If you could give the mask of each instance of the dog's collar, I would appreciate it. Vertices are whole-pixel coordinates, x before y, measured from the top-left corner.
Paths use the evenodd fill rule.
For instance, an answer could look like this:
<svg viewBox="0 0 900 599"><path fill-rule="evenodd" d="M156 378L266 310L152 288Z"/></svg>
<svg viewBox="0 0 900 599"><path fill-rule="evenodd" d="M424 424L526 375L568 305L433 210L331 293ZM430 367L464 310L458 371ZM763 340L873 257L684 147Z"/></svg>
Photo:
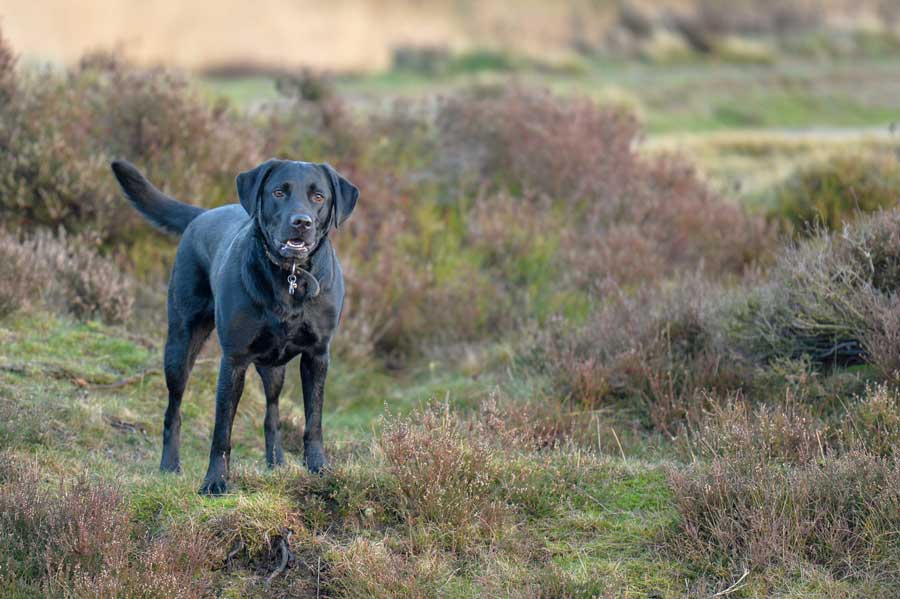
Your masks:
<svg viewBox="0 0 900 599"><path fill-rule="evenodd" d="M321 287L317 279L312 273L298 265L296 259L287 260L275 258L269 250L268 245L265 241L263 243L265 255L271 263L280 269L288 271L287 281L289 294L293 295L298 286L298 275L302 277L306 280L307 284L308 297L313 298L317 297L321 291Z"/></svg>

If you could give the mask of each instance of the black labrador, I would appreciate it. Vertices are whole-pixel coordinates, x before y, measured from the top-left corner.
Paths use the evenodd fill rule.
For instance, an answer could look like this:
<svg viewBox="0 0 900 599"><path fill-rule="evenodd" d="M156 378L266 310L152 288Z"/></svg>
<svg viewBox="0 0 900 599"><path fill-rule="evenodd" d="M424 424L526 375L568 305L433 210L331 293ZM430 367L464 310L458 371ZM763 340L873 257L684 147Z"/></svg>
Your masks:
<svg viewBox="0 0 900 599"><path fill-rule="evenodd" d="M208 470L199 493L214 495L226 492L230 458L232 425L249 365L254 364L262 380L267 404L264 426L267 464L272 467L283 463L278 408L287 363L299 354L305 417L304 458L309 471L318 472L326 465L321 424L325 381L329 364L329 345L339 323L345 291L342 271L327 234L347 219L358 201L359 189L328 165L273 159L237 176L236 184L240 202L208 210L176 201L156 189L131 163L114 160L111 169L131 203L149 222L169 233L182 234L168 288L168 334L163 361L169 401L164 420L161 471L180 472L180 404L195 358L214 327L222 349L216 396L215 421Z"/></svg>

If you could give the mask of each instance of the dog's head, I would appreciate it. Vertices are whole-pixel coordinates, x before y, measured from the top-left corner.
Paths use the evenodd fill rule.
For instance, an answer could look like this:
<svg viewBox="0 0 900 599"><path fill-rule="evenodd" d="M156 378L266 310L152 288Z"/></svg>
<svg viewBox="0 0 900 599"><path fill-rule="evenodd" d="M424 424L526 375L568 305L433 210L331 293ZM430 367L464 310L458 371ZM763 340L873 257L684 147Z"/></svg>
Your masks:
<svg viewBox="0 0 900 599"><path fill-rule="evenodd" d="M271 159L256 167L237 176L236 182L240 203L251 217L256 219L263 231L272 251L287 259L294 258L303 259L309 256L332 228L340 225L348 218L357 203L360 190L328 164L323 164Z"/></svg>

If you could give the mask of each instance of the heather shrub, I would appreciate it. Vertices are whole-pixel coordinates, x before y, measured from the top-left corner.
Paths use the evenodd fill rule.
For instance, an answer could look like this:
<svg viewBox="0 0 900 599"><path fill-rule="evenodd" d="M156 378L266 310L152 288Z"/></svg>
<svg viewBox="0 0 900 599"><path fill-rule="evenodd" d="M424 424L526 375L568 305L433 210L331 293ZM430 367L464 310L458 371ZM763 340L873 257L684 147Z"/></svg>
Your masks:
<svg viewBox="0 0 900 599"><path fill-rule="evenodd" d="M0 492L0 587L9 592L36 593L67 597L138 598L191 598L203 595L207 585L205 574L209 566L206 556L206 540L194 534L176 533L169 536L152 536L133 523L126 503L120 492L111 486L93 481L84 474L49 485L33 466L13 466L9 462L18 458L5 456L4 476Z"/></svg>
<svg viewBox="0 0 900 599"><path fill-rule="evenodd" d="M698 279L689 279L678 285L666 288L646 288L634 294L621 294L607 299L584 323L576 327L559 320L536 337L534 354L528 359L551 376L561 390L575 401L589 406L624 400L638 411L646 424L674 434L678 423L697 414L707 402L706 390L723 391L738 388L750 379L746 365L724 342L719 321L722 292Z"/></svg>
<svg viewBox="0 0 900 599"><path fill-rule="evenodd" d="M858 447L872 454L887 457L900 455L900 400L897 389L892 385L884 383L867 388L860 396L848 402L846 413L841 422L841 431L847 445Z"/></svg>
<svg viewBox="0 0 900 599"><path fill-rule="evenodd" d="M125 214L124 208L117 205L104 156L89 145L90 118L83 109L82 88L61 75L46 71L27 78L14 99L0 108L3 126L0 130L0 151L6 158L0 165L0 204L3 220L8 224L27 229L38 226L56 227L65 223L73 230L105 230Z"/></svg>
<svg viewBox="0 0 900 599"><path fill-rule="evenodd" d="M408 418L389 419L379 440L379 446L385 457L388 471L394 478L403 498L402 509L411 523L429 524L446 528L448 533L448 543L452 546L466 546L471 540L471 534L490 535L505 512L503 504L497 502L492 491L499 472L494 452L480 434L464 430L464 423L450 413L449 406L430 406Z"/></svg>
<svg viewBox="0 0 900 599"><path fill-rule="evenodd" d="M307 70L296 75L277 79L276 86L283 99L266 112L263 122L265 154L270 155L292 157L303 160L330 162L341 167L348 174L352 174L363 150L365 130L364 124L354 117L346 103L338 96L330 77Z"/></svg>
<svg viewBox="0 0 900 599"><path fill-rule="evenodd" d="M23 244L16 236L2 231L0 235L0 317L6 316L20 308L35 303L40 299L42 292L42 287L46 282L49 272L49 266L40 261L35 255L32 247L27 244Z"/></svg>
<svg viewBox="0 0 900 599"><path fill-rule="evenodd" d="M463 181L487 181L526 198L551 197L562 221L560 251L582 288L590 288L593 281L619 278L621 283L635 283L645 276L660 278L679 268L702 269L717 273L739 272L759 255L767 237L763 222L747 215L739 206L722 201L699 180L691 167L673 157L642 158L635 149L641 132L632 114L621 108L598 106L588 99L561 97L546 91L514 87L510 89L482 88L447 99L440 107L436 120L445 157L441 163ZM641 264L636 273L628 266Z"/></svg>
<svg viewBox="0 0 900 599"><path fill-rule="evenodd" d="M44 304L83 319L99 318L111 323L121 323L129 318L134 301L135 289L133 279L122 271L112 259L103 256L98 252L97 243L88 237L68 235L61 229L56 236L44 230L22 238L6 233L0 234L0 271L4 275L0 290L0 314L7 314L24 305Z"/></svg>
<svg viewBox="0 0 900 599"><path fill-rule="evenodd" d="M830 439L829 427L813 415L809 407L797 399L789 391L786 400L773 403L752 403L742 393L738 392L724 399L710 398L709 407L696 422L688 423L682 435L678 437L678 445L684 455L693 458L754 460L759 463L804 464L823 458Z"/></svg>
<svg viewBox="0 0 900 599"><path fill-rule="evenodd" d="M16 92L17 83L16 80L16 57L13 51L2 34L2 30L0 30L0 106L5 105L11 101Z"/></svg>
<svg viewBox="0 0 900 599"><path fill-rule="evenodd" d="M895 207L900 199L900 162L893 156L875 156L848 155L831 158L826 162L802 168L775 188L769 217L782 221L790 230L799 235L810 235L820 226L832 231L840 231L844 225L856 219L859 215Z"/></svg>
<svg viewBox="0 0 900 599"><path fill-rule="evenodd" d="M897 544L900 503L900 464L894 459L882 459L863 452L851 452L844 456L809 462L801 466L787 467L759 460L759 454L737 455L713 459L711 463L696 463L684 469L669 471L669 482L681 520L680 531L669 539L670 549L705 564L738 572L745 566L763 568L772 566L801 567L807 563L827 568L834 576L870 579L884 591L897 583L897 568L900 557Z"/></svg>
<svg viewBox="0 0 900 599"><path fill-rule="evenodd" d="M623 109L598 107L586 98L562 98L545 91L516 87L509 89L497 87L476 89L445 100L437 116L437 126L449 153L460 158L459 169L473 171L477 179L491 180L495 178L515 189L521 188L576 202L603 195L609 204L622 199L621 194L636 160L633 145L640 129L633 116Z"/></svg>
<svg viewBox="0 0 900 599"><path fill-rule="evenodd" d="M45 300L50 304L60 306L63 310L83 319L100 318L111 323L122 323L130 317L134 300L135 290L132 278L121 271L114 261L99 254L96 246L87 237L69 236L62 229L56 237L46 232L39 232L28 243L29 251L33 253L35 261L46 270L48 282Z"/></svg>
<svg viewBox="0 0 900 599"><path fill-rule="evenodd" d="M181 75L161 70L143 70L130 67L110 55L92 55L64 73L47 70L21 78L15 98L1 107L0 150L11 159L0 164L0 207L4 221L26 228L63 226L70 232L89 231L103 242L132 243L140 219L122 198L108 170L110 158L126 157L142 166L152 179L181 199L209 205L232 195L234 173L261 161L262 140L248 121L236 117L222 104L212 104Z"/></svg>
<svg viewBox="0 0 900 599"><path fill-rule="evenodd" d="M348 284L345 330L353 330L354 351L364 353L370 350L393 360L436 346L480 339L486 330L506 330L512 322L509 310L515 289L505 285L485 263L483 249L467 238L471 208L456 205L444 206L429 202L416 202L414 191L393 178L385 180L374 177L366 180L367 202L346 224L335 238Z"/></svg>
<svg viewBox="0 0 900 599"><path fill-rule="evenodd" d="M265 158L261 151L263 141L255 126L235 115L223 101L211 102L182 74L161 69L137 69L110 54L87 55L69 77L87 82L79 100L91 121L92 142L109 157L125 157L143 167L150 179L164 183L166 189L183 201L212 205L233 197L235 174L260 162Z"/></svg>
<svg viewBox="0 0 900 599"><path fill-rule="evenodd" d="M815 238L783 250L770 274L767 283L748 293L745 299L734 304L729 331L735 345L759 361L766 362L778 357L798 358L806 356L821 365L843 365L870 361L881 367L886 376L894 366L897 333L896 320L892 312L898 289L898 247L896 241L900 225L900 216L894 211L865 218L839 235L820 232Z"/></svg>

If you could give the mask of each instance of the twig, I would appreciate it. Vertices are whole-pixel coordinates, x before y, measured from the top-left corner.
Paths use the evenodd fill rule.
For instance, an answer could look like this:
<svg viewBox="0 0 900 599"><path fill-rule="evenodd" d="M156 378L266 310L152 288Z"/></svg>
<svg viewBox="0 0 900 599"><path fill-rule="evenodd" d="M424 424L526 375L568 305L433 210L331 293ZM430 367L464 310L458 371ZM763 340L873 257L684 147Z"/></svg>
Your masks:
<svg viewBox="0 0 900 599"><path fill-rule="evenodd" d="M0 364L0 371L10 372L16 374L22 375L27 374L27 369L25 366L13 364Z"/></svg>
<svg viewBox="0 0 900 599"><path fill-rule="evenodd" d="M610 427L611 432L612 432L617 445L621 455L624 465L630 470L624 451L617 434L614 428Z"/></svg>
<svg viewBox="0 0 900 599"><path fill-rule="evenodd" d="M146 435L146 431L143 426L138 425L118 418L113 416L104 416L104 417L112 427L126 432L135 433L140 433Z"/></svg>
<svg viewBox="0 0 900 599"><path fill-rule="evenodd" d="M288 548L287 542L289 542L292 532L288 530L285 536L281 537L280 541L281 555L282 553L280 565L267 577L267 584L271 584L272 580L283 572L286 568L291 554ZM285 537L287 541L286 543Z"/></svg>
<svg viewBox="0 0 900 599"><path fill-rule="evenodd" d="M317 565L317 572L316 595L316 599L319 599L320 595L320 584L321 562L321 556L318 556Z"/></svg>
<svg viewBox="0 0 900 599"><path fill-rule="evenodd" d="M124 378L109 384L90 384L80 378L75 378L74 381L76 385L92 389L103 390L109 390L121 388L141 381L148 376L158 374L161 372L158 368L144 370L138 374Z"/></svg>
<svg viewBox="0 0 900 599"><path fill-rule="evenodd" d="M740 578L727 588L710 596L708 599L713 599L717 597L721 597L729 594L743 588L740 584L749 574L749 569L745 568L744 572Z"/></svg>
<svg viewBox="0 0 900 599"><path fill-rule="evenodd" d="M241 551L242 551L244 547L244 543L242 539L238 539L238 543L236 547L230 552L226 558L226 566L230 568L231 564L231 560Z"/></svg>

